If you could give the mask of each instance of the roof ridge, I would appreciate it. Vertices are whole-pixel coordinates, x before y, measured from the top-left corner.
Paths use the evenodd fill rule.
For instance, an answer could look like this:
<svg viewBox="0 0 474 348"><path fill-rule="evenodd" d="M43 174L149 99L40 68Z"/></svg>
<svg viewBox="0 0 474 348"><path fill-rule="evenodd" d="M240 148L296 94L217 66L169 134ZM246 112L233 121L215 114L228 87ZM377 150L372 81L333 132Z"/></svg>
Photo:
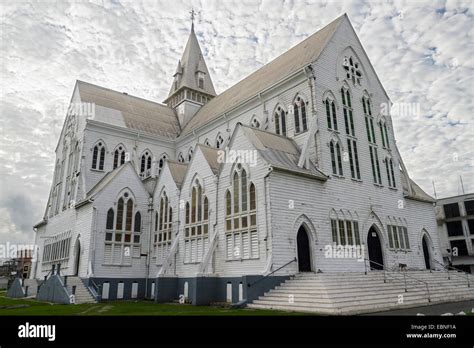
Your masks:
<svg viewBox="0 0 474 348"><path fill-rule="evenodd" d="M122 96L129 97L137 99L163 107L172 110L174 110L168 106L167 105L160 102L154 101L140 97L130 94L127 92L122 92L106 87L102 86L89 82L77 79L76 81L77 83L84 84L98 88L108 91L116 93Z"/></svg>
<svg viewBox="0 0 474 348"><path fill-rule="evenodd" d="M317 37L324 41L320 43L319 50L315 48L314 57L304 57L302 62L297 62L297 64L304 64L304 58L317 59L328 42L338 28L343 18L348 18L346 13L340 16L330 22L287 50L231 86L211 100L197 111L197 112L189 121L182 130L179 136L187 135L192 131L216 119L218 116L239 105L246 100L254 97L257 93L249 95L232 95L232 93L238 85L243 85L259 74L261 75L263 70L267 69L284 57L287 57L299 47L304 47L308 40L314 39ZM212 107L223 101L226 95L233 97L232 99L238 98L236 103L230 102L230 105L224 105L221 109L216 112L212 112ZM288 76L302 68L302 67L295 68L293 65L289 70L281 73L275 81L270 82L277 83ZM211 114L201 123L195 124L197 119L200 119L202 114ZM331 26L335 26L332 32L326 32ZM260 91L264 89L262 85L255 88Z"/></svg>

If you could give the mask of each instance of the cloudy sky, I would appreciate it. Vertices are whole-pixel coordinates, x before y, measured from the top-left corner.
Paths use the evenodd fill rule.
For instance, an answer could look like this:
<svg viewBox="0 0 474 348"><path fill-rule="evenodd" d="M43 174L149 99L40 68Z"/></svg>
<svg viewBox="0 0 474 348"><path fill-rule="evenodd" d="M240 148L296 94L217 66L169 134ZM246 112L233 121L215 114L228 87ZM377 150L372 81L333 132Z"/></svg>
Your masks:
<svg viewBox="0 0 474 348"><path fill-rule="evenodd" d="M392 101L396 103L419 103L420 116L394 115L393 120L400 151L411 175L428 193L433 194L432 181L435 181L438 196L446 197L460 193L459 176L463 176L466 193L474 191L473 101L474 87L473 79L474 55L472 1L320 1L309 0L161 1L0 1L0 242L27 242L33 239L32 225L41 219L46 204L53 173L54 151L76 78L159 102L166 97L176 65L186 42L190 27L189 12L193 6L199 13L196 25L197 34L217 91L221 92L343 13L347 13Z"/></svg>

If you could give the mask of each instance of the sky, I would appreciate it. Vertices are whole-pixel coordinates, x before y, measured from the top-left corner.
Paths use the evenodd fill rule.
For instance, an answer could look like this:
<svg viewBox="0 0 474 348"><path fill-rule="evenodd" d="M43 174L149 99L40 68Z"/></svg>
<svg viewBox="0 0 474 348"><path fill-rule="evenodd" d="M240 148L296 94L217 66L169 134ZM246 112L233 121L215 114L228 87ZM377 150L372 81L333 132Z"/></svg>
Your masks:
<svg viewBox="0 0 474 348"><path fill-rule="evenodd" d="M474 192L474 148L473 144L474 66L473 14L471 1L321 1L308 0L162 1L0 1L0 243L33 243L34 235L32 228L43 216L50 189L55 159L54 153L76 79L82 80L162 103L167 95L177 63L184 49L190 28L190 11L193 7L198 13L194 26L216 89L220 93L342 14L347 13L379 77L394 105L414 105L418 113L392 113L398 147L410 175L427 193L433 194L433 180L438 197L454 196L462 192L459 177L463 178L465 193Z"/></svg>

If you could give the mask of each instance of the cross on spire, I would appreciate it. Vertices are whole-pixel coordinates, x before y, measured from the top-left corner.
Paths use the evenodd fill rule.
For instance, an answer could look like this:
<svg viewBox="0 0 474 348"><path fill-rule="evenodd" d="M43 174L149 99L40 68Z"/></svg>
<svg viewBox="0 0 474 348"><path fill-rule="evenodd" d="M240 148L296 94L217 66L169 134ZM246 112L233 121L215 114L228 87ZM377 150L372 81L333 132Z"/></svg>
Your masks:
<svg viewBox="0 0 474 348"><path fill-rule="evenodd" d="M194 29L194 21L197 13L196 12L193 7L192 10L188 13L190 13L190 17L192 22L192 29Z"/></svg>

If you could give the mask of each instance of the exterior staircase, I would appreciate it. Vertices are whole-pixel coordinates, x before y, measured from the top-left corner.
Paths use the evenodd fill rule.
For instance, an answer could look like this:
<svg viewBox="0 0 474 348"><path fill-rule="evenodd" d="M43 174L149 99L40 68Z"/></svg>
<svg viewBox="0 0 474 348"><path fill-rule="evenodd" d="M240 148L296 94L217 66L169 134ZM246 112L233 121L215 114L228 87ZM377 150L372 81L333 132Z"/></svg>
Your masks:
<svg viewBox="0 0 474 348"><path fill-rule="evenodd" d="M261 296L248 305L249 308L270 309L305 312L313 312L323 314L357 314L420 306L436 303L451 302L474 299L474 276L460 272L452 271L448 273L444 271L418 271L396 272L373 271L366 273L300 273ZM469 276L470 287L467 285Z"/></svg>
<svg viewBox="0 0 474 348"><path fill-rule="evenodd" d="M67 276L67 291L71 296L74 292L75 298L75 304L90 303L95 303L97 302L94 297L90 291L79 277L75 276ZM73 292L73 287L75 288Z"/></svg>

